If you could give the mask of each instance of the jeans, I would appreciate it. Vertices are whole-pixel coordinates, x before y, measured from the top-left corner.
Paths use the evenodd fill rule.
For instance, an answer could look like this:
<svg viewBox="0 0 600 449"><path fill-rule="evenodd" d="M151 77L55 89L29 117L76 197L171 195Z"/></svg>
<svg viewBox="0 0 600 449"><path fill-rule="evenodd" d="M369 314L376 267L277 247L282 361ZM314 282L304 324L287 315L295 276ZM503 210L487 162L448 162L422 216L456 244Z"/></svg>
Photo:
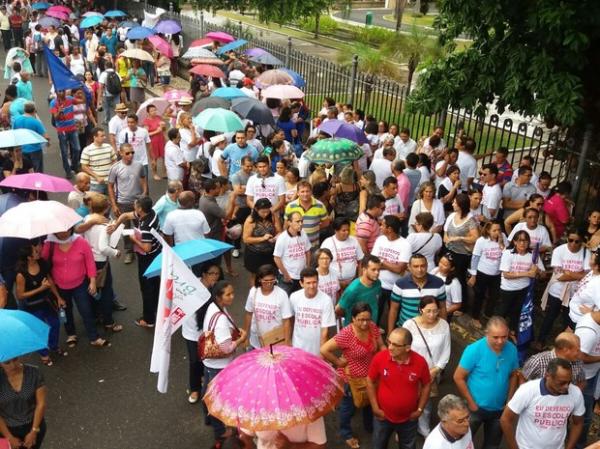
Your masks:
<svg viewBox="0 0 600 449"><path fill-rule="evenodd" d="M27 424L19 426L9 427L11 434L23 441L25 437L31 430L33 422ZM36 438L36 444L31 449L37 449L41 448L47 429L46 425L45 420L42 420L40 424L40 431Z"/></svg>
<svg viewBox="0 0 600 449"><path fill-rule="evenodd" d="M26 153L26 154L30 159L32 163L34 172L39 173L43 173L44 171L43 156L43 152L44 151L40 150L39 151L29 152L31 153Z"/></svg>
<svg viewBox="0 0 600 449"><path fill-rule="evenodd" d="M23 47L23 29L19 27L20 28L12 28L12 33L14 42L14 46L19 47Z"/></svg>
<svg viewBox="0 0 600 449"><path fill-rule="evenodd" d="M100 296L99 305L103 320L103 324L106 326L111 326L114 324L113 313L113 300L115 296L112 283L112 274L110 265L108 261L103 262L95 262L98 271L108 264L104 287L100 289Z"/></svg>
<svg viewBox="0 0 600 449"><path fill-rule="evenodd" d="M153 260L156 254L148 255L142 255L138 254L137 258L138 262L138 278L141 291L143 306L143 320L150 324L155 324L158 304L158 298L160 286L160 276L157 276L149 278L144 276L144 273Z"/></svg>
<svg viewBox="0 0 600 449"><path fill-rule="evenodd" d="M73 300L75 303L79 313L83 320L84 325L89 340L92 342L98 339L99 335L96 328L95 319L93 311L92 297L88 294L88 287L89 283L87 277L79 286L72 289L65 289L59 288L60 295L66 301L66 306L65 311L67 320L65 324L65 329L68 336L74 336L76 333L73 312Z"/></svg>
<svg viewBox="0 0 600 449"><path fill-rule="evenodd" d="M482 449L498 449L501 443L502 437L502 432L500 424L500 417L502 413L502 410L496 411L491 411L479 409L476 412L472 412L470 426L473 438L482 424L484 427L484 437Z"/></svg>
<svg viewBox="0 0 600 449"><path fill-rule="evenodd" d="M576 445L576 449L583 449L586 445L588 435L594 413L593 413L595 401L594 394L599 375L597 374L593 377L586 380L586 385L583 391L585 410L583 430L579 439Z"/></svg>
<svg viewBox="0 0 600 449"><path fill-rule="evenodd" d="M209 425L213 427L215 441L219 440L225 432L226 429L224 423L218 419L208 414L208 420ZM221 370L222 369L216 369L205 367L204 372L204 384L202 389L201 398L205 395L207 387L211 380L214 379Z"/></svg>
<svg viewBox="0 0 600 449"><path fill-rule="evenodd" d="M9 51L12 47L11 43L12 35L11 30L9 29L7 30L1 30L2 38L4 46L5 51Z"/></svg>
<svg viewBox="0 0 600 449"><path fill-rule="evenodd" d="M58 132L58 137L63 167L66 175L69 176L72 171L77 171L78 169L80 157L80 151L78 135L77 131L72 131L70 132ZM69 146L70 148L70 160L69 157Z"/></svg>
<svg viewBox="0 0 600 449"><path fill-rule="evenodd" d="M351 427L351 420L356 408L354 405L349 385L345 383L344 390L344 395L340 403L338 413L339 418L340 434L343 440L347 440L353 438L352 428ZM373 431L373 416L371 406L362 408L363 422L364 427L367 432L372 433Z"/></svg>
<svg viewBox="0 0 600 449"><path fill-rule="evenodd" d="M37 54L36 52L35 67L35 71L38 76L42 76L47 77L48 73L48 69L46 60L45 56L43 52L38 52Z"/></svg>
<svg viewBox="0 0 600 449"><path fill-rule="evenodd" d="M548 295L547 304L544 319L542 323L537 341L545 345L548 336L552 330L554 322L559 315L562 315L563 325L563 329L568 327L573 328L573 324L569 316L569 308L562 306L562 300L552 295Z"/></svg>
<svg viewBox="0 0 600 449"><path fill-rule="evenodd" d="M507 318L510 330L517 333L518 328L519 318L523 302L526 296L528 288L524 288L524 289L513 291L500 290L500 300L496 308L495 315L501 316Z"/></svg>
<svg viewBox="0 0 600 449"><path fill-rule="evenodd" d="M190 392L200 392L202 385L202 379L204 375L204 366L202 362L198 356L198 345L197 341L192 341L185 338L186 346L188 351L189 367L189 386Z"/></svg>
<svg viewBox="0 0 600 449"><path fill-rule="evenodd" d="M381 327L383 326L387 326L387 313L384 317L384 310L386 305L388 305L388 311L389 309L389 305L392 291L382 288L380 296L378 302L378 310L379 316L376 324ZM387 335L393 330L391 329L387 329Z"/></svg>
<svg viewBox="0 0 600 449"><path fill-rule="evenodd" d="M501 279L501 275L499 274L495 276L486 274L479 271L477 271L474 289L475 297L472 306L472 317L475 319L479 319L482 307L485 301L487 292L487 303L484 312L487 317L492 315L497 303L499 287Z"/></svg>
<svg viewBox="0 0 600 449"><path fill-rule="evenodd" d="M278 275L278 286L284 290L288 295L288 296L292 294L292 293L301 289L300 281L298 280L292 279L291 282L285 282L282 275Z"/></svg>
<svg viewBox="0 0 600 449"><path fill-rule="evenodd" d="M90 183L90 191L100 193L104 195L108 196L108 186L106 183L102 184L98 183L93 183L95 184Z"/></svg>
<svg viewBox="0 0 600 449"><path fill-rule="evenodd" d="M114 111L116 106L120 100L120 96L116 95L117 96L107 96L105 95L103 99L104 123L105 129L108 129L108 123L115 113Z"/></svg>
<svg viewBox="0 0 600 449"><path fill-rule="evenodd" d="M398 449L415 449L416 445L417 424L417 420L411 420L400 423L393 423L387 420L381 420L377 418L374 419L373 443L372 444L374 449L387 449L389 440L392 434L396 432L398 439Z"/></svg>
<svg viewBox="0 0 600 449"><path fill-rule="evenodd" d="M48 304L27 311L48 325L50 329L48 340L48 347L39 351L39 353L43 358L49 355L49 349L55 351L59 349L59 344L60 322L56 311Z"/></svg>

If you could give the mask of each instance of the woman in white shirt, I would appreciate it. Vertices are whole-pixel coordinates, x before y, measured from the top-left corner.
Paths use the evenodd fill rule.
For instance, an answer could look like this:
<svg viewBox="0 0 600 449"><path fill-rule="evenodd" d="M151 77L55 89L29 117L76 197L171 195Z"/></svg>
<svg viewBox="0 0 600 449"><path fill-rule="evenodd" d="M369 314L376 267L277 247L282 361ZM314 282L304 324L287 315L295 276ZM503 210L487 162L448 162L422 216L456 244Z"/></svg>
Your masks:
<svg viewBox="0 0 600 449"><path fill-rule="evenodd" d="M569 304L569 317L573 323L577 323L582 316L586 313L600 309L600 296L598 293L600 290L600 250L597 250L591 254L589 263L590 271L579 283L578 287Z"/></svg>
<svg viewBox="0 0 600 449"><path fill-rule="evenodd" d="M180 146L181 150L183 151L184 157L187 162L191 162L196 159L196 155L198 151L198 146L201 142L201 137L196 130L194 125L192 122L192 116L188 113L182 113L179 117L177 127L179 130L181 139Z"/></svg>
<svg viewBox="0 0 600 449"><path fill-rule="evenodd" d="M341 288L340 285L340 276L336 269L332 269L331 264L333 257L332 252L326 248L319 248L314 255L314 265L319 275L318 284L318 289L329 296L332 300L334 308L337 303L339 292Z"/></svg>
<svg viewBox="0 0 600 449"><path fill-rule="evenodd" d="M530 208L525 211L525 222L518 223L512 230L508 237L510 241L515 234L515 233L521 230L523 230L528 233L531 239L531 248L533 249L539 242L539 251L543 253L551 249L552 248L552 244L548 230L543 224L539 224L539 216L540 214L538 210L534 208Z"/></svg>
<svg viewBox="0 0 600 449"><path fill-rule="evenodd" d="M428 212L422 212L416 215L414 224L412 227L413 232L406 237L411 246L412 254L420 254L427 258L428 270L430 273L435 267L435 256L443 245L442 237L437 233L432 233L431 231L434 221L433 215Z"/></svg>
<svg viewBox="0 0 600 449"><path fill-rule="evenodd" d="M253 348L262 348L261 336L279 327L282 327L286 345L291 345L291 317L293 316L288 296L286 292L276 285L277 281L277 269L272 265L264 265L258 268L256 275L255 286L250 289L245 308L244 330L250 335L249 342Z"/></svg>
<svg viewBox="0 0 600 449"><path fill-rule="evenodd" d="M447 253L441 256L437 266L431 273L444 281L446 296L446 307L448 318L453 313L457 311L461 308L463 291L459 280L456 278L454 261L451 253Z"/></svg>
<svg viewBox="0 0 600 449"><path fill-rule="evenodd" d="M437 385L441 373L445 368L449 360L451 351L451 342L450 329L447 322L439 317L439 307L434 296L423 296L420 301L418 316L405 322L402 326L409 330L412 335L411 350L422 356L427 362L433 383L431 397L437 396ZM431 400L426 406L418 421L418 432L425 437L430 433Z"/></svg>
<svg viewBox="0 0 600 449"><path fill-rule="evenodd" d="M409 233L414 231L413 225L415 224L417 215L422 212L429 212L433 216L434 222L430 232L437 233L442 231L446 219L443 204L440 200L435 198L435 185L429 181L424 183L420 186L418 195L419 199L415 200L412 206L409 221Z"/></svg>
<svg viewBox="0 0 600 449"><path fill-rule="evenodd" d="M358 265L364 256L363 252L356 238L350 235L350 221L343 217L337 217L333 222L334 235L324 240L321 247L329 249L333 257L332 263L340 275L340 281L341 287L346 287L353 279L357 277L357 271Z"/></svg>

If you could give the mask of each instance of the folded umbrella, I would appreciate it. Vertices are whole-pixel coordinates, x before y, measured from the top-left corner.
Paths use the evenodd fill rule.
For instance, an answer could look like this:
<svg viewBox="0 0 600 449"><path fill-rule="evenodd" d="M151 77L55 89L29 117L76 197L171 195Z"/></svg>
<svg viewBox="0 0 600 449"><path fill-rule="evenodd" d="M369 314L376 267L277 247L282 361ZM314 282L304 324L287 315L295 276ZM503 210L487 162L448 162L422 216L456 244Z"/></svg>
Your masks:
<svg viewBox="0 0 600 449"><path fill-rule="evenodd" d="M351 140L360 145L368 142L364 131L356 126L337 119L333 119L325 122L318 127L319 130L324 132L333 137L343 138Z"/></svg>
<svg viewBox="0 0 600 449"><path fill-rule="evenodd" d="M306 86L306 83L303 77L298 73L290 69L286 68L282 68L281 70L285 72L289 75L290 75L293 81L293 85L299 88L302 88Z"/></svg>
<svg viewBox="0 0 600 449"><path fill-rule="evenodd" d="M234 87L221 87L214 90L211 95L213 97L218 97L227 99L231 100L235 98L242 98L247 96L241 89Z"/></svg>
<svg viewBox="0 0 600 449"><path fill-rule="evenodd" d="M222 43L228 43L232 42L236 40L234 37L227 33L219 31L220 32L210 32L205 35L205 37Z"/></svg>
<svg viewBox="0 0 600 449"><path fill-rule="evenodd" d="M283 100L284 99L299 99L304 97L304 92L298 88L292 85L273 85L261 91L262 98L270 98Z"/></svg>
<svg viewBox="0 0 600 449"><path fill-rule="evenodd" d="M220 108L211 108L203 111L193 119L193 123L204 130L216 131L224 133L227 132L233 132L244 129L244 125L239 117L232 111Z"/></svg>
<svg viewBox="0 0 600 449"><path fill-rule="evenodd" d="M146 51L141 49L135 48L134 49L130 49L125 51L120 55L127 58L137 59L143 61L154 62L154 59L152 55Z"/></svg>
<svg viewBox="0 0 600 449"><path fill-rule="evenodd" d="M221 78L226 77L222 70L217 67L213 65L203 64L193 66L190 70L189 68L189 73L192 73L198 75L210 77Z"/></svg>
<svg viewBox="0 0 600 449"><path fill-rule="evenodd" d="M231 106L231 102L223 98L215 97L206 97L197 101L193 106L191 110L192 116L196 116L203 111L209 109L221 108L222 109L229 109Z"/></svg>
<svg viewBox="0 0 600 449"><path fill-rule="evenodd" d="M150 28L141 26L137 26L132 28L127 32L126 37L129 39L138 40L143 39L156 34L156 31Z"/></svg>
<svg viewBox="0 0 600 449"><path fill-rule="evenodd" d="M237 98L233 100L231 109L245 119L251 120L254 124L269 125L275 126L274 119L271 110L262 102L253 98L247 97L245 98Z"/></svg>
<svg viewBox="0 0 600 449"><path fill-rule="evenodd" d="M144 120L147 116L147 107L151 105L155 106L157 109L158 116L162 116L171 105L169 101L163 98L159 97L154 97L149 99L142 103L137 111L137 114L139 123L143 123Z"/></svg>
<svg viewBox="0 0 600 449"><path fill-rule="evenodd" d="M173 50L170 44L164 39L159 36L156 35L148 37L148 39L152 44L157 51L169 58L173 58Z"/></svg>
<svg viewBox="0 0 600 449"><path fill-rule="evenodd" d="M70 182L66 179L53 176L42 173L27 173L23 174L13 175L4 179L0 184L0 186L5 187L51 192L69 192L74 191L74 188Z"/></svg>
<svg viewBox="0 0 600 449"><path fill-rule="evenodd" d="M90 16L83 19L80 24L80 28L84 29L87 28L93 27L103 22L103 20L104 20L102 16Z"/></svg>
<svg viewBox="0 0 600 449"><path fill-rule="evenodd" d="M50 327L32 314L24 311L16 310L0 309L0 362L5 362L19 356L25 355L41 349L47 348Z"/></svg>
<svg viewBox="0 0 600 449"><path fill-rule="evenodd" d="M10 130L0 131L0 148L14 147L24 145L30 145L34 144L47 143L46 139L35 131L28 129L12 129Z"/></svg>
<svg viewBox="0 0 600 449"><path fill-rule="evenodd" d="M259 75L256 80L255 84L262 89L266 88L272 85L293 85L293 79L289 74L282 70L276 69L267 70Z"/></svg>
<svg viewBox="0 0 600 449"><path fill-rule="evenodd" d="M234 41L220 47L216 52L217 55L221 55L229 51L234 50L247 44L248 42L249 41L243 39L239 39Z"/></svg>
<svg viewBox="0 0 600 449"><path fill-rule="evenodd" d="M20 204L17 206L6 211L0 218L0 237L15 237L19 238L30 239L58 232L65 232L83 219L71 208L56 201L41 201L37 200Z"/></svg>
<svg viewBox="0 0 600 449"><path fill-rule="evenodd" d="M56 27L60 26L60 21L57 19L53 17L48 16L44 16L38 20L38 25L39 23L41 27L48 28L51 26Z"/></svg>
<svg viewBox="0 0 600 449"><path fill-rule="evenodd" d="M123 17L127 16L127 13L123 12L125 11L117 10L108 10L104 15L105 17L112 18Z"/></svg>
<svg viewBox="0 0 600 449"><path fill-rule="evenodd" d="M216 240L210 239L199 239L192 240L176 245L172 249L187 265L192 266L216 258L233 248L233 245ZM158 276L161 274L162 254L158 254L154 259L145 272L143 276L150 277Z"/></svg>
<svg viewBox="0 0 600 449"><path fill-rule="evenodd" d="M214 53L207 49L198 46L196 47L190 47L181 57L189 59L198 58L211 58L219 60L221 62Z"/></svg>
<svg viewBox="0 0 600 449"><path fill-rule="evenodd" d="M45 10L51 7L51 4L49 3L43 2L40 2L32 4L32 9L37 10Z"/></svg>
<svg viewBox="0 0 600 449"><path fill-rule="evenodd" d="M274 56L267 52L264 52L266 53L250 57L249 60L256 63L267 65L274 65L272 66L280 65L284 65L284 63L280 60Z"/></svg>
<svg viewBox="0 0 600 449"><path fill-rule="evenodd" d="M182 28L180 24L176 21L171 19L167 19L165 20L161 20L154 28L158 33L165 34L173 34L181 32Z"/></svg>

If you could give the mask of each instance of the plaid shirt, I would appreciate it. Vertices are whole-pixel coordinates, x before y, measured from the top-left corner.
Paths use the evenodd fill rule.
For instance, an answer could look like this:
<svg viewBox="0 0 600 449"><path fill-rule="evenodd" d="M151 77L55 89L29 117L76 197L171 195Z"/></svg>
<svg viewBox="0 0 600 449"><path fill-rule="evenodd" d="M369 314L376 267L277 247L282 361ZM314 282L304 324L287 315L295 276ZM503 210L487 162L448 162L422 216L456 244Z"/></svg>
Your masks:
<svg viewBox="0 0 600 449"><path fill-rule="evenodd" d="M553 348L552 350L541 352L530 357L525 363L522 370L522 374L527 380L531 380L541 378L545 375L547 366L551 360L557 357ZM579 360L570 363L572 368L572 384L580 384L585 382L585 374L583 368L583 362Z"/></svg>

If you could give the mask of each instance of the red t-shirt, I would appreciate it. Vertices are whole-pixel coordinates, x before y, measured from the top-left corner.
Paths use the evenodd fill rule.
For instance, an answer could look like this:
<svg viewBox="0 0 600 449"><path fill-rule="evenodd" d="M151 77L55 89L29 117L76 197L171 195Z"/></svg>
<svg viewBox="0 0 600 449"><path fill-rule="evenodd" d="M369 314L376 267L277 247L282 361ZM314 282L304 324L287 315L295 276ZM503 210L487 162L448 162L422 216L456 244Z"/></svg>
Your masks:
<svg viewBox="0 0 600 449"><path fill-rule="evenodd" d="M408 363L402 364L392 360L390 352L386 349L376 354L369 368L368 376L374 382L378 382L377 397L379 407L384 411L386 420L395 423L402 423L408 420L411 413L417 410L419 397L420 385L425 385L431 382L429 370L427 363L423 357L413 351L410 352Z"/></svg>

